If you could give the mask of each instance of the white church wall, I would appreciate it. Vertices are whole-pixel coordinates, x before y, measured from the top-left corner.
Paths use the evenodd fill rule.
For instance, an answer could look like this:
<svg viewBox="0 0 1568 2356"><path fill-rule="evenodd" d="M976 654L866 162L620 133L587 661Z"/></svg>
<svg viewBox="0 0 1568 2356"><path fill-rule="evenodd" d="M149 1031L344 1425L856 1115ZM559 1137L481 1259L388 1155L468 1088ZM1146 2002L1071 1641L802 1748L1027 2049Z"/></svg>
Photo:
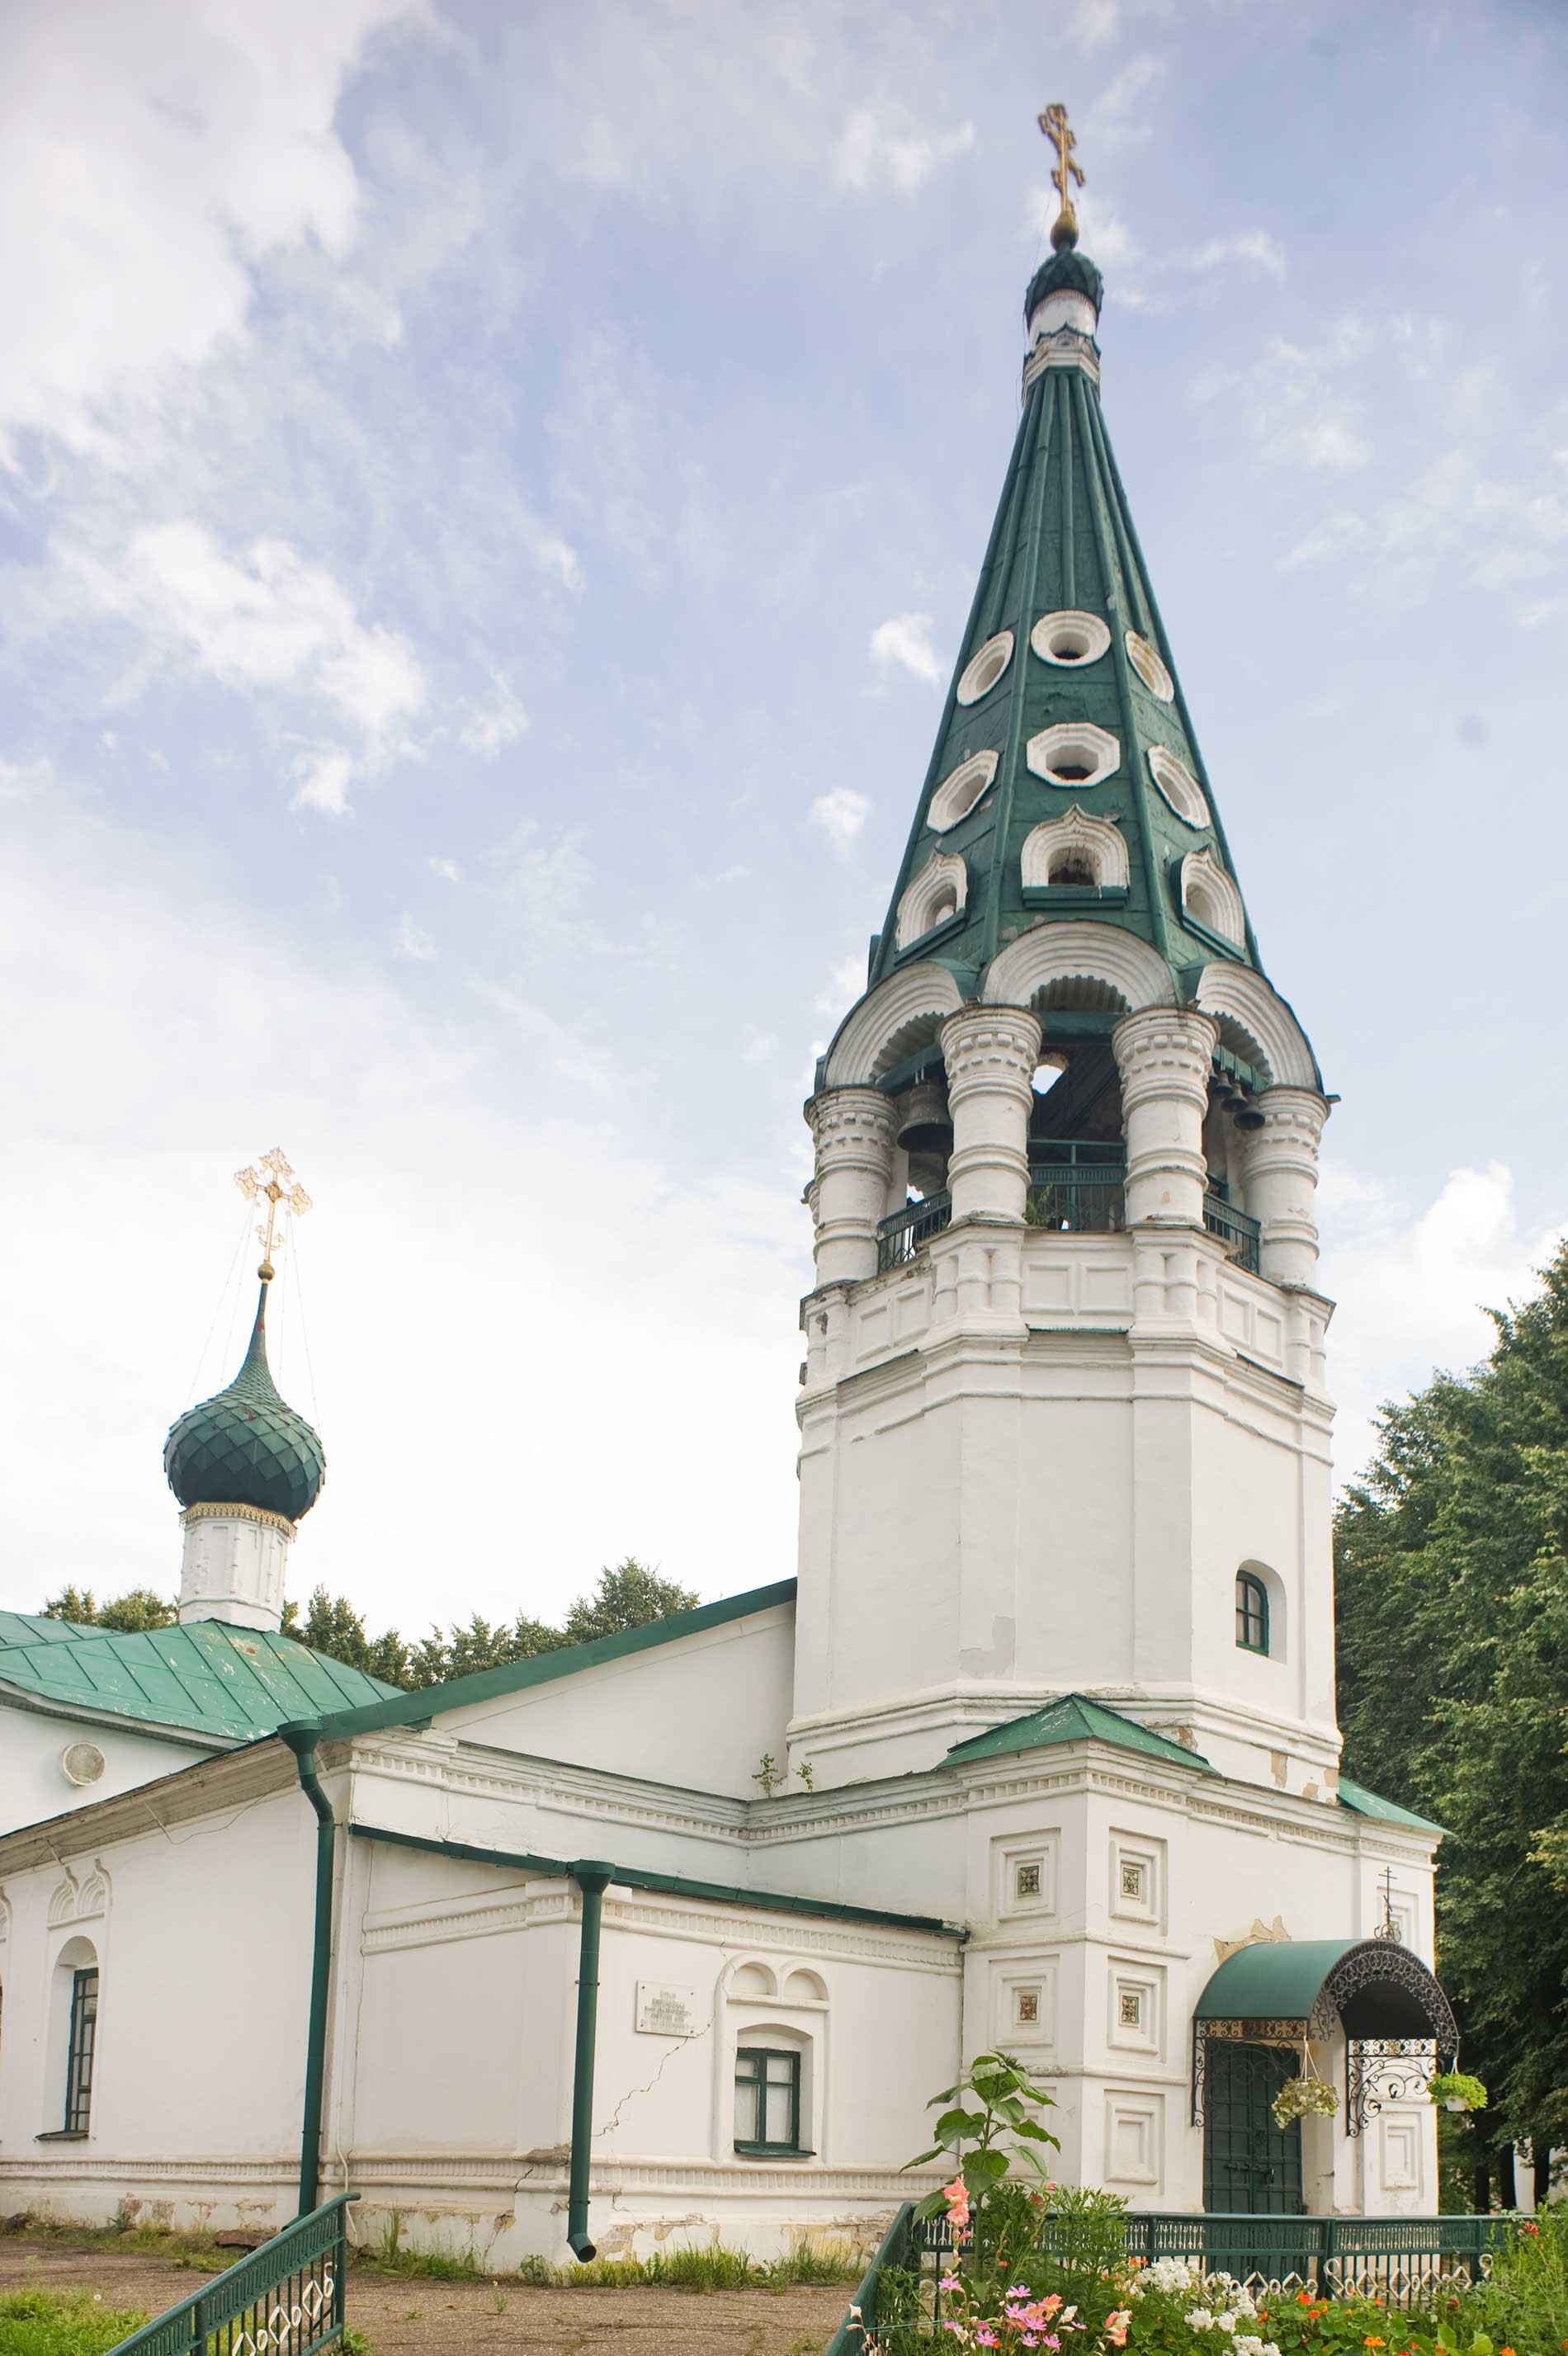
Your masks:
<svg viewBox="0 0 1568 2356"><path fill-rule="evenodd" d="M251 2222L290 2212L299 2127L310 1961L315 1820L296 1788L242 1800L205 1817L94 1841L85 1853L5 1875L10 1912L4 2053L0 2061L0 2204L104 2222L123 2205L168 2222ZM65 2050L60 1996L78 1944L90 1946L101 1975L89 2133L80 2141L37 2141L63 2124ZM240 2050L246 2064L239 2080L213 2061Z"/></svg>
<svg viewBox="0 0 1568 2356"><path fill-rule="evenodd" d="M782 1755L789 1716L793 1641L793 1609L786 1603L677 1640L661 1642L556 1679L442 1715L442 1735L749 1799L758 1789L752 1778L765 1751Z"/></svg>
<svg viewBox="0 0 1568 2356"><path fill-rule="evenodd" d="M48 1820L153 1781L211 1753L209 1745L183 1744L82 1718L62 1717L11 1706L0 1696L0 1832ZM102 1770L81 1783L65 1771L65 1755L77 1745L90 1745L102 1759ZM91 1756L73 1762L78 1773L91 1770Z"/></svg>

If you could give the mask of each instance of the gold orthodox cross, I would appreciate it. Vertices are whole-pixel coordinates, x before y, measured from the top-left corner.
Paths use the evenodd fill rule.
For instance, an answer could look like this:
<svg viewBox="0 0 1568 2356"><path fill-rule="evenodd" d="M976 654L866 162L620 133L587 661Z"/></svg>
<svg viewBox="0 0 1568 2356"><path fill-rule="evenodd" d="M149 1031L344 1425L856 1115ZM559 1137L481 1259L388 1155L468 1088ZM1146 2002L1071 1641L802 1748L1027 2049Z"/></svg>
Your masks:
<svg viewBox="0 0 1568 2356"><path fill-rule="evenodd" d="M271 1280L275 1273L273 1262L274 1241L281 1243L274 1231L280 1210L299 1216L312 1209L312 1201L298 1181L281 1148L274 1148L258 1157L255 1163L234 1173L234 1183L245 1195L259 1206L265 1202L265 1218L258 1222L255 1232L263 1247L263 1258L257 1272L264 1283Z"/></svg>
<svg viewBox="0 0 1568 2356"><path fill-rule="evenodd" d="M1066 105L1054 102L1038 116L1039 127L1057 150L1057 166L1049 176L1059 195L1060 209L1051 231L1051 242L1054 248L1075 245L1078 238L1078 221L1071 197L1071 187L1085 185L1084 175L1074 158L1076 138L1069 125Z"/></svg>

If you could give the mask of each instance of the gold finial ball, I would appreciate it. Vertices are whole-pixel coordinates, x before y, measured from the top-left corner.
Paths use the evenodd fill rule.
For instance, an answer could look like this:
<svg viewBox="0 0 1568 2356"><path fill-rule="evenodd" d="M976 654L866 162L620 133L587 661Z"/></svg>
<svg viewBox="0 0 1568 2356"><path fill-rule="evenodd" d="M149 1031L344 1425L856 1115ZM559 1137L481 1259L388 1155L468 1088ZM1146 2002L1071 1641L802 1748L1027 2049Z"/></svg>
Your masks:
<svg viewBox="0 0 1568 2356"><path fill-rule="evenodd" d="M1079 225L1075 210L1069 204L1063 207L1053 226L1050 234L1050 242L1054 250L1058 252L1076 248L1079 239Z"/></svg>
<svg viewBox="0 0 1568 2356"><path fill-rule="evenodd" d="M275 1270L270 1260L263 1258L257 1269L258 1278L264 1282L269 1282L274 1279Z"/></svg>

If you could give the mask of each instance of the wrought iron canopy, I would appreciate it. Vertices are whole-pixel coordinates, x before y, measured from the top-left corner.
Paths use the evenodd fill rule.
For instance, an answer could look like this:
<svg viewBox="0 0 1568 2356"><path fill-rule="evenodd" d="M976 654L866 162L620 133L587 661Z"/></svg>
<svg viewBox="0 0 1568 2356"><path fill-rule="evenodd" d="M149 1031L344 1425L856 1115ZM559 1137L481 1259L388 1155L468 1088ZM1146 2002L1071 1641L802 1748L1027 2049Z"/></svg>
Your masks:
<svg viewBox="0 0 1568 2356"><path fill-rule="evenodd" d="M1450 2003L1428 1967L1405 1947L1386 1939L1255 1942L1226 1959L1210 1977L1194 2010L1198 2029L1215 2034L1219 2023L1260 2019L1297 2023L1294 2034L1321 2037L1341 2023L1348 2037L1360 2039L1434 2039L1445 2047L1455 2041L1455 2026Z"/></svg>

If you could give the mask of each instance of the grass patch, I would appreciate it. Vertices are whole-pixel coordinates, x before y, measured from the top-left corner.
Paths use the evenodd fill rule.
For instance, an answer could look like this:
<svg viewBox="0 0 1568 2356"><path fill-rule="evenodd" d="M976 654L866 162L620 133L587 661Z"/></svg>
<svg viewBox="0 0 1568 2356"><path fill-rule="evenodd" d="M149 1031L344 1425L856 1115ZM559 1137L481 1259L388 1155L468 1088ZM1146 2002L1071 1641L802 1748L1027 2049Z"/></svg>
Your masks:
<svg viewBox="0 0 1568 2356"><path fill-rule="evenodd" d="M362 2244L354 2254L357 2263L396 2276L452 2281L493 2278L493 2270L482 2266L472 2246L464 2251L420 2250L401 2246L401 2222L395 2216L386 2221L377 2243Z"/></svg>
<svg viewBox="0 0 1568 2356"><path fill-rule="evenodd" d="M220 2248L209 2233L179 2233L162 2226L125 2222L100 2228L61 2222L46 2215L25 2211L0 2219L0 2235L46 2242L55 2247L117 2254L151 2254L171 2268L215 2273L231 2265L243 2253Z"/></svg>
<svg viewBox="0 0 1568 2356"><path fill-rule="evenodd" d="M83 2293L63 2297L38 2291L22 2290L0 2295L0 2342L8 2356L102 2356L149 2319L145 2312L133 2309L116 2310Z"/></svg>
<svg viewBox="0 0 1568 2356"><path fill-rule="evenodd" d="M857 2285L867 2263L864 2254L847 2243L816 2245L802 2242L777 2259L760 2261L717 2243L656 2252L650 2258L597 2258L590 2263L555 2265L537 2255L521 2261L517 2278L532 2286L564 2289L655 2287L699 2293L752 2287L779 2291L800 2286Z"/></svg>

